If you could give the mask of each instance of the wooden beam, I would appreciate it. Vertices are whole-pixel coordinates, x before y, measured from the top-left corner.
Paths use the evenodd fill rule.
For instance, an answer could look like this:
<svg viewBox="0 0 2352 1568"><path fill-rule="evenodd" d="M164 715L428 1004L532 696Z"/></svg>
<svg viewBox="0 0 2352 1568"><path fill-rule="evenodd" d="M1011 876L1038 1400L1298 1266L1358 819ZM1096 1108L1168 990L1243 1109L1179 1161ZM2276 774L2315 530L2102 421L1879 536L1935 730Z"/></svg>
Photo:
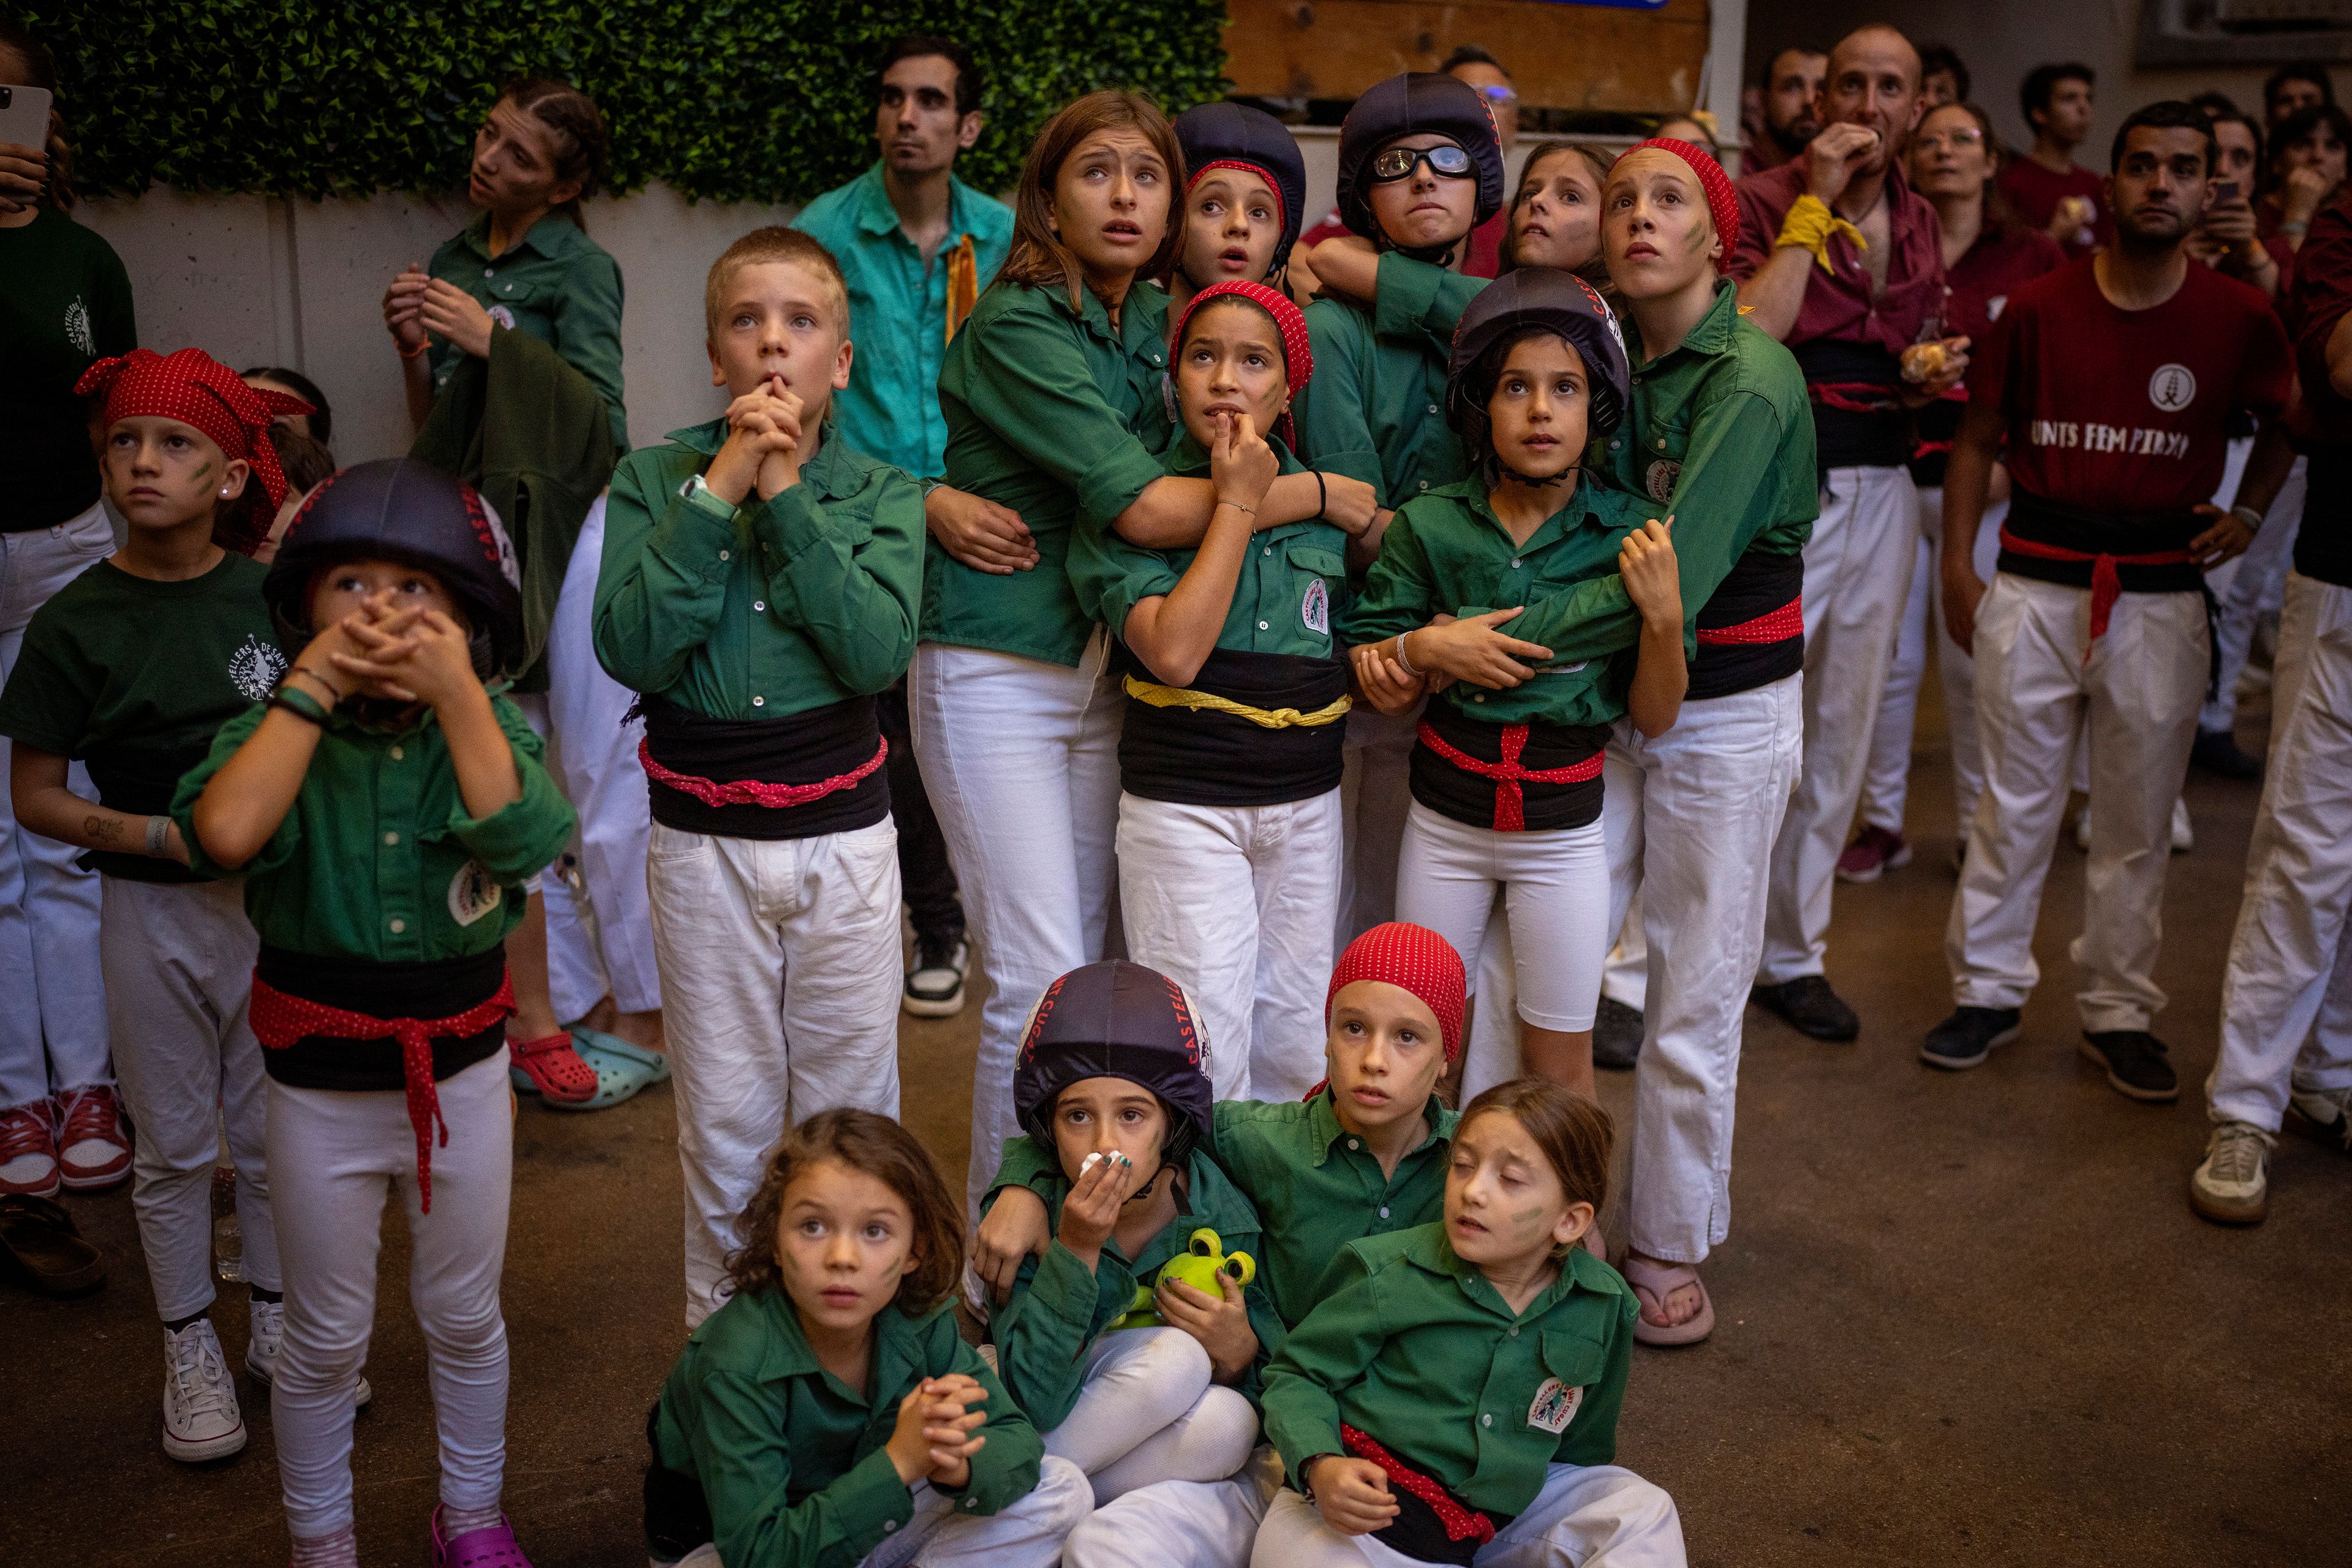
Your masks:
<svg viewBox="0 0 2352 1568"><path fill-rule="evenodd" d="M1517 0L1467 0L1453 5L1417 0L1230 0L1225 41L1228 74L1240 95L1351 99L1377 81L1407 69L1433 70L1457 44L1478 43L1491 50L1512 72L1525 107L1667 112L1688 109L1701 99L1709 32L1707 0L1673 0L1654 10Z"/></svg>

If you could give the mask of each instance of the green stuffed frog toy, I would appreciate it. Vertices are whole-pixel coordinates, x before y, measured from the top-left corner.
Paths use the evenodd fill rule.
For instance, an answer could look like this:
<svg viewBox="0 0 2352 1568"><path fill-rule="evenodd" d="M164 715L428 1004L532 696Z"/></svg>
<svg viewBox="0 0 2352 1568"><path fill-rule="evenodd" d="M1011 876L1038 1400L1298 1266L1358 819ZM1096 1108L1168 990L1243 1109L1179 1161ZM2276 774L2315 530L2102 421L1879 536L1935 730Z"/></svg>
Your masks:
<svg viewBox="0 0 2352 1568"><path fill-rule="evenodd" d="M1224 1255L1218 1233L1205 1226L1192 1233L1187 1252L1170 1258L1160 1270L1153 1284L1138 1283L1129 1309L1108 1326L1112 1330L1165 1326L1163 1319L1153 1308L1157 1284L1181 1280L1215 1300L1223 1299L1218 1278L1225 1277L1244 1287L1255 1279L1255 1261L1245 1251Z"/></svg>

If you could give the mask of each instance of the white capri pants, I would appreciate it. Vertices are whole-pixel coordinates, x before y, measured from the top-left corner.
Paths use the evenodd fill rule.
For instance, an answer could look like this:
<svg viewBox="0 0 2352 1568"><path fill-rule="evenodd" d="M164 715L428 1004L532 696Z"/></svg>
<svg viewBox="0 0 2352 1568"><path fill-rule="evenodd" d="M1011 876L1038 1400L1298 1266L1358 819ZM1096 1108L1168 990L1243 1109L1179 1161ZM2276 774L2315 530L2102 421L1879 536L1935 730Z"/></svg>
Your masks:
<svg viewBox="0 0 2352 1568"><path fill-rule="evenodd" d="M967 1223L975 1227L995 1162L986 1154L1019 1131L1012 1099L1013 1065L1027 1016L1049 983L1066 972L1102 959L1112 903L1122 697L1105 673L1108 639L1098 628L1080 668L1075 669L998 652L934 643L918 645L908 679L909 729L924 782L951 858L987 983L972 1090Z"/></svg>
<svg viewBox="0 0 2352 1568"><path fill-rule="evenodd" d="M262 1051L249 1026L247 1008L259 942L244 910L238 882L149 883L103 876L100 947L119 1088L135 1128L132 1201L159 1315L167 1322L202 1311L215 1300L210 1194L224 1122L233 1163L245 1280L268 1291L283 1288L266 1160L267 1116Z"/></svg>
<svg viewBox="0 0 2352 1568"><path fill-rule="evenodd" d="M904 1568L919 1552L926 1568L1051 1568L1059 1560L1065 1538L1087 1517L1093 1506L1086 1478L1072 1464L1048 1456L1042 1461L1036 1487L992 1516L979 1517L959 1511L954 1499L921 1480L911 1489L912 1518L857 1563L857 1568ZM725 1568L715 1544L706 1543L675 1563L649 1558L649 1568Z"/></svg>
<svg viewBox="0 0 2352 1568"><path fill-rule="evenodd" d="M829 1108L856 1107L896 1118L899 1105L897 1026L902 975L896 826L887 816L866 827L796 839L759 840L689 833L654 824L647 873L674 1079L685 1192L685 1267L688 1326L695 1327L732 1292L723 1259L738 1243L737 1223L757 1188L767 1154L787 1128Z"/></svg>
<svg viewBox="0 0 2352 1568"><path fill-rule="evenodd" d="M2352 1084L2352 943L2344 940L2352 898L2352 591L2292 573L2287 579L2273 689L2272 738L2263 795L2252 840L2242 901L2222 987L2220 1048L2207 1085L2210 1117L2278 1131L2290 1091L2338 1091Z"/></svg>
<svg viewBox="0 0 2352 1568"><path fill-rule="evenodd" d="M1979 607L1975 632L1977 699L1987 772L1947 927L1946 946L1958 1005L2021 1008L2040 977L2032 947L2040 900L2068 795L2078 728L2087 713L2092 835L2085 872L2084 928L2070 952L2085 973L2077 1005L2085 1032L2146 1030L2166 999L2156 981L2172 809L2182 785L2210 668L2203 600L2196 593L2121 594L2105 637L2089 639L2090 590L1998 573Z"/></svg>
<svg viewBox="0 0 2352 1568"><path fill-rule="evenodd" d="M1597 1010L1601 967L1610 943L1608 876L1603 827L1599 820L1574 829L1505 832L1458 823L1415 801L1410 809L1399 862L1397 919L1430 928L1454 946L1474 985L1481 971L1482 948L1497 887L1503 889L1517 964L1517 1012L1522 1020L1542 1029L1571 1033L1591 1029Z"/></svg>
<svg viewBox="0 0 2352 1568"><path fill-rule="evenodd" d="M268 1166L282 1174L272 1202L285 1279L284 1341L274 1381L271 1409L289 1531L300 1540L333 1535L353 1525L352 1454L356 1386L376 1309L377 1264L384 1197L394 1192L405 1205L412 1244L410 1298L426 1343L430 1390L439 1443L441 1501L455 1510L496 1508L501 1490L509 1358L499 1296L510 1201L512 1102L506 1050L499 1049L436 1086L449 1140L431 1149L432 1209L420 1208L415 1139L401 1091L344 1092L267 1084Z"/></svg>
<svg viewBox="0 0 2352 1568"><path fill-rule="evenodd" d="M1248 1461L1258 1434L1258 1417L1245 1397L1232 1388L1214 1384L1213 1363L1198 1341L1178 1328L1114 1330L1098 1335L1085 1353L1084 1387L1067 1417L1044 1436L1045 1453L1076 1464L1089 1479L1097 1507L1139 1488L1171 1480L1211 1483L1234 1475Z"/></svg>
<svg viewBox="0 0 2352 1568"><path fill-rule="evenodd" d="M1272 1447L1261 1443L1239 1474L1215 1482L1161 1481L1132 1489L1098 1510L1073 1531L1065 1548L1061 1568L1244 1568L1267 1507L1282 1483L1282 1463Z"/></svg>
<svg viewBox="0 0 2352 1568"><path fill-rule="evenodd" d="M1323 1004L1329 980L1342 843L1339 788L1304 800L1262 806L1223 807L1177 804L1121 794L1117 842L1122 928L1129 957L1180 982L1201 1009L1213 1092L1219 1100L1297 1100L1324 1075Z"/></svg>
<svg viewBox="0 0 2352 1568"><path fill-rule="evenodd" d="M1474 1557L1476 1568L1682 1568L1687 1560L1677 1511L1668 1493L1628 1469L1613 1466L1578 1467L1554 1464L1536 1499ZM1409 1557L1370 1536L1344 1536L1327 1525L1314 1505L1286 1487L1270 1503L1251 1556L1252 1568L1410 1568L1423 1560Z"/></svg>

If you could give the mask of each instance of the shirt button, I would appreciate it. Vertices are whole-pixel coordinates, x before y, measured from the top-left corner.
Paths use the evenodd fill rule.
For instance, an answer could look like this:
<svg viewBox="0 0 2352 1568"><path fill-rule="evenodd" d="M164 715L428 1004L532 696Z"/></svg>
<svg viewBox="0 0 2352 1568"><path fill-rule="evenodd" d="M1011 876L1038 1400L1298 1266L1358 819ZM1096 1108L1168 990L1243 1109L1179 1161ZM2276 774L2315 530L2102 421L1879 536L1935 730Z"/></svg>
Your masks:
<svg viewBox="0 0 2352 1568"><path fill-rule="evenodd" d="M1515 1339L1519 1336L1520 1331L1518 1326L1514 1325L1507 1330L1508 1337Z"/></svg>
<svg viewBox="0 0 2352 1568"><path fill-rule="evenodd" d="M886 1534L894 1532L897 1527L897 1521L885 1520L883 1529Z"/></svg>
<svg viewBox="0 0 2352 1568"><path fill-rule="evenodd" d="M722 562L728 562L730 558L730 552L723 549L718 552L718 558Z"/></svg>
<svg viewBox="0 0 2352 1568"><path fill-rule="evenodd" d="M764 602L759 601L754 601L752 607L755 613L763 613L765 609Z"/></svg>
<svg viewBox="0 0 2352 1568"><path fill-rule="evenodd" d="M1664 437L1656 438L1655 445L1656 448L1663 451L1666 446L1666 442Z"/></svg>
<svg viewBox="0 0 2352 1568"><path fill-rule="evenodd" d="M1258 625L1258 629L1263 631L1269 629L1268 623L1262 620Z"/></svg>
<svg viewBox="0 0 2352 1568"><path fill-rule="evenodd" d="M1384 1205L1379 1209L1379 1216L1383 1219L1390 1217L1390 1208Z"/></svg>
<svg viewBox="0 0 2352 1568"><path fill-rule="evenodd" d="M386 831L383 836L383 842L388 847L395 847L399 842L399 834L395 831Z"/></svg>
<svg viewBox="0 0 2352 1568"><path fill-rule="evenodd" d="M1613 451L1622 448L1622 439L1612 439L1610 443L1610 449Z"/></svg>
<svg viewBox="0 0 2352 1568"><path fill-rule="evenodd" d="M1419 489L1425 490L1429 489L1429 482L1425 480L1419 481Z"/></svg>
<svg viewBox="0 0 2352 1568"><path fill-rule="evenodd" d="M1486 700L1485 694L1475 694L1473 699L1475 702L1482 703Z"/></svg>
<svg viewBox="0 0 2352 1568"><path fill-rule="evenodd" d="M753 707L764 707L764 696L755 695L751 700Z"/></svg>
<svg viewBox="0 0 2352 1568"><path fill-rule="evenodd" d="M1481 1418L1481 1426L1485 1427L1491 1427L1492 1422L1492 1414L1482 1414Z"/></svg>
<svg viewBox="0 0 2352 1568"><path fill-rule="evenodd" d="M1439 413L1439 405L1433 403L1427 405L1427 412L1433 415Z"/></svg>
<svg viewBox="0 0 2352 1568"><path fill-rule="evenodd" d="M1262 555L1268 557L1272 554L1270 547L1266 547L1262 550Z"/></svg>
<svg viewBox="0 0 2352 1568"><path fill-rule="evenodd" d="M394 934L397 935L403 933L406 928L404 920L398 918L392 918L388 923L388 929Z"/></svg>
<svg viewBox="0 0 2352 1568"><path fill-rule="evenodd" d="M1348 1140L1348 1147L1352 1151L1359 1150L1360 1146L1360 1141L1352 1137Z"/></svg>
<svg viewBox="0 0 2352 1568"><path fill-rule="evenodd" d="M1521 559L1517 558L1514 558L1510 563L1510 566L1515 569L1520 568L1522 564Z"/></svg>
<svg viewBox="0 0 2352 1568"><path fill-rule="evenodd" d="M491 268L485 268L483 275L487 279L495 276L495 269Z"/></svg>
<svg viewBox="0 0 2352 1568"><path fill-rule="evenodd" d="M976 1510L978 1501L977 1497L968 1498L964 1500L963 1507L968 1510Z"/></svg>
<svg viewBox="0 0 2352 1568"><path fill-rule="evenodd" d="M401 746L395 745L391 747L388 753L390 760L396 762L404 759L404 752Z"/></svg>

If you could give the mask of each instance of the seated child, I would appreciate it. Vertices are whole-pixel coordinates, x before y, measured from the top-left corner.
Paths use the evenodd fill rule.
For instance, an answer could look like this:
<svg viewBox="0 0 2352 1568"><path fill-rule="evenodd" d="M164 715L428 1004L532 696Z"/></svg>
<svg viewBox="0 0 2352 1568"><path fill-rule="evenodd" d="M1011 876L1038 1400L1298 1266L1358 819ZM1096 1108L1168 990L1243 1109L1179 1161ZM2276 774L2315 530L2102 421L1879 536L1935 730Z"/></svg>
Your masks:
<svg viewBox="0 0 2352 1568"><path fill-rule="evenodd" d="M163 1443L168 1457L192 1462L236 1453L247 1441L234 1381L207 1311L215 1298L210 1196L223 1122L227 1129L250 1298L247 1365L266 1385L278 1352L283 1307L265 1155L262 1055L247 1020L247 997L257 944L235 883L196 874L167 811L181 774L203 760L221 725L267 698L286 666L262 592L265 568L214 542L219 518L255 496L266 520L287 489L265 431L293 398L252 391L200 349L163 357L144 349L90 366L77 391L106 398L101 466L109 496L128 524L123 548L90 566L34 615L0 704L0 733L9 738L16 816L26 829L90 851L83 863L102 874L99 950L115 1069L137 1141L130 1165L142 1247L166 1337ZM69 763L87 763L96 802L70 787Z"/></svg>
<svg viewBox="0 0 2352 1568"><path fill-rule="evenodd" d="M740 1224L743 1245L727 1259L735 1293L689 1336L649 1418L645 1524L651 1562L691 1565L793 1563L810 1568L893 1568L918 1553L933 1568L1048 1568L1092 1500L1082 1473L1067 1460L1044 1456L1038 1434L982 1358L961 1340L949 1300L962 1271L961 1211L925 1149L895 1121L846 1107L824 1112L790 1130L771 1157Z"/></svg>
<svg viewBox="0 0 2352 1568"><path fill-rule="evenodd" d="M1263 1237L1257 1215L1200 1144L1210 1130L1209 1048L1189 1000L1171 979L1135 963L1106 961L1066 973L1047 988L1030 1016L1015 1061L1014 1104L1023 1126L1060 1165L1042 1194L1056 1238L1039 1260L1024 1259L1007 1304L992 1321L1004 1384L1045 1435L1045 1452L1075 1461L1090 1478L1097 1505L1156 1480L1222 1480L1246 1462L1258 1433L1253 1396L1260 1366L1282 1331L1262 1284L1219 1274L1217 1296L1160 1275L1164 1263L1189 1251L1196 1232L1213 1232L1223 1252L1256 1254ZM1114 1321L1139 1309L1157 1314L1163 1325L1112 1329Z"/></svg>
<svg viewBox="0 0 2352 1568"><path fill-rule="evenodd" d="M1442 1222L1345 1247L1329 1295L1291 1333L1268 1370L1266 1427L1286 1465L1290 1486L1271 1503L1250 1558L1255 1568L1398 1568L1409 1563L1576 1563L1581 1568L1681 1568L1685 1555L1675 1507L1664 1490L1612 1463L1638 1304L1620 1277L1577 1245L1605 1199L1612 1130L1607 1113L1591 1100L1538 1078L1502 1083L1471 1101L1455 1130Z"/></svg>
<svg viewBox="0 0 2352 1568"><path fill-rule="evenodd" d="M853 356L846 285L832 255L805 233L769 226L739 238L710 268L705 297L710 379L731 397L726 416L630 455L614 474L593 606L594 653L613 678L641 694L652 822L646 877L687 1192L686 1317L691 1329L722 1300L728 1240L780 1128L843 1104L895 1116L898 1107L898 1024L902 982L899 873L876 698L905 674L913 649L925 531L922 494L913 479L841 441L830 414L832 393L847 385Z"/></svg>
<svg viewBox="0 0 2352 1568"><path fill-rule="evenodd" d="M1398 864L1398 917L1432 927L1456 947L1472 975L1500 883L1517 962L1521 1048L1527 1069L1591 1093L1591 1035L1607 946L1608 877L1601 816L1602 754L1611 722L1627 710L1646 735L1673 724L1685 684L1684 627L1675 560L1664 523L1635 527L1633 498L1579 481L1588 442L1614 429L1627 403L1628 366L1614 319L1590 287L1570 274L1528 268L1491 283L1472 303L1454 341L1446 408L1481 472L1405 503L1344 626L1366 696L1387 710L1403 712L1438 680L1445 689L1426 706L1411 761L1412 805ZM1604 659L1555 666L1549 649L1510 636L1502 625L1615 570L1645 619L1630 696L1614 689Z"/></svg>
<svg viewBox="0 0 2352 1568"><path fill-rule="evenodd" d="M1173 978L1202 1006L1202 1026L1215 1047L1217 1098L1297 1100L1317 1077L1310 1046L1336 920L1344 717L1349 706L1348 665L1331 634L1347 593L1346 531L1320 517L1257 531L1257 508L1279 473L1303 471L1289 452L1290 403L1313 374L1304 322L1296 306L1271 287L1232 280L1195 292L1177 325L1172 384L1182 426L1163 460L1170 474L1212 477L1218 496L1206 535L1196 547L1162 551L1134 544L1113 530L1081 530L1072 541L1068 572L1079 605L1115 633L1113 661L1126 689L1117 847L1123 931L1132 958Z"/></svg>
<svg viewBox="0 0 2352 1568"><path fill-rule="evenodd" d="M498 1299L509 1215L512 1132L503 1021L514 1006L501 942L520 911L522 883L554 859L572 832L573 816L541 766L542 745L514 705L484 686L512 668L523 643L516 556L498 518L468 486L412 460L397 458L346 468L319 489L294 521L262 587L284 647L302 649L268 700L223 726L207 758L180 782L172 812L199 872L243 875L246 910L260 938L249 1012L268 1075L267 1150L287 1300L271 1408L289 1522L303 1568L356 1568L351 1459L355 1384L373 1321L382 1213L388 1192L404 1201L412 1242L411 1296L425 1334L444 1469L431 1526L436 1568L519 1568L524 1560L500 1508L509 1352Z"/></svg>

